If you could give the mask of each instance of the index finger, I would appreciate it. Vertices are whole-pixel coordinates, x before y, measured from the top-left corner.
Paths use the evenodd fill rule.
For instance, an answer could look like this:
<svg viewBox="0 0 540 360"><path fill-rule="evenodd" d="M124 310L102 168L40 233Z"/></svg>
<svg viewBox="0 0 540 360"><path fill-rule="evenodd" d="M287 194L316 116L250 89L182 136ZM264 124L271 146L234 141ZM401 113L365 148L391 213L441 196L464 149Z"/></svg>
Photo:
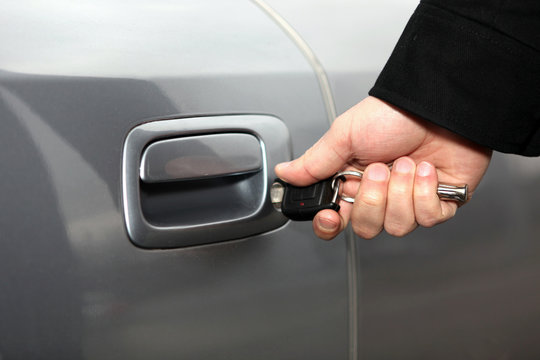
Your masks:
<svg viewBox="0 0 540 360"><path fill-rule="evenodd" d="M277 176L287 182L297 186L305 186L328 178L343 168L345 164L349 161L351 154L350 138L348 132L349 126L347 125L349 118L342 116L336 120L328 131L310 148L299 158L290 162L276 165L275 171Z"/></svg>

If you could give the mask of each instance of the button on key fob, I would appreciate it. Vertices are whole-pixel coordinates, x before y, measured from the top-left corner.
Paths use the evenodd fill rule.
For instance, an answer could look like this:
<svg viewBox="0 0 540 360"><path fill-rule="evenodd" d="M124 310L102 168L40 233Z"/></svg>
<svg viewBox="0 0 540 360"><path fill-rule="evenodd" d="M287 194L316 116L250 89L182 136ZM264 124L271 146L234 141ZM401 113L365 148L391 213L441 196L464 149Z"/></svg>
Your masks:
<svg viewBox="0 0 540 360"><path fill-rule="evenodd" d="M300 221L307 221L313 220L314 216L320 211L326 209L330 209L338 211L340 207L338 203L339 187L340 180L336 181L331 178L305 187L297 187L278 179L273 184L271 190L271 196L272 202L277 209L280 209L283 214L291 220Z"/></svg>

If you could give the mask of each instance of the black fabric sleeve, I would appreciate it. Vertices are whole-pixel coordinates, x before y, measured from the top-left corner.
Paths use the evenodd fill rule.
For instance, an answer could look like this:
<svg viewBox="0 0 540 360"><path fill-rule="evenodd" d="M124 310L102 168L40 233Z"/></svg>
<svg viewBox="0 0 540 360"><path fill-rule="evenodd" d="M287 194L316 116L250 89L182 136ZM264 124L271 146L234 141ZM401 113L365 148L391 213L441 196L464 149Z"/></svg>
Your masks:
<svg viewBox="0 0 540 360"><path fill-rule="evenodd" d="M520 0L432 0L421 2L410 20L390 58L369 94L459 134L477 143L498 151L531 156L540 156L540 0Z"/></svg>

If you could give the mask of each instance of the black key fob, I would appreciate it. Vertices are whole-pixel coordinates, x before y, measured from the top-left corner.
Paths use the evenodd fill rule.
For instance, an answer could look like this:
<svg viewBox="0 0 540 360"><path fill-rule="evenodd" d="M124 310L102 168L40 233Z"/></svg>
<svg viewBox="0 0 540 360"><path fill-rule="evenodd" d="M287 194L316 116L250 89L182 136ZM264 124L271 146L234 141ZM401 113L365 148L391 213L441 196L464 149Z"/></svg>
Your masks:
<svg viewBox="0 0 540 360"><path fill-rule="evenodd" d="M280 208L281 212L287 217L292 220L299 221L304 221L313 220L314 216L321 210L328 209L339 211L338 197L339 187L334 188L334 180L332 178L304 187L298 187L287 183L279 179L272 185L273 196L272 194L272 201L276 207Z"/></svg>

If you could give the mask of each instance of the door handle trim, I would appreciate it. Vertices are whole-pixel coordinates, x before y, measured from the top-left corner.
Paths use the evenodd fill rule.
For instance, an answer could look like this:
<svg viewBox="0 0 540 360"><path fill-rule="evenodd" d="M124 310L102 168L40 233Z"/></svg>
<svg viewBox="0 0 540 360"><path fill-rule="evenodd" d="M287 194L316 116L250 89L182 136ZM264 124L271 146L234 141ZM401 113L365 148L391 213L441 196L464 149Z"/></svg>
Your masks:
<svg viewBox="0 0 540 360"><path fill-rule="evenodd" d="M172 248L197 245L242 238L272 230L286 223L287 219L273 208L269 198L269 185L275 177L274 166L278 163L291 160L292 156L290 137L287 127L279 118L266 115L223 115L221 116L196 117L157 121L145 123L136 127L129 132L124 143L122 165L122 200L126 230L131 240L135 245L145 248ZM141 209L140 168L141 158L145 149L150 143L175 137L181 137L220 133L241 133L250 134L258 139L260 144L263 164L260 175L263 179L259 197L252 200L256 202L253 212L242 218L194 225L172 226L160 226L147 222Z"/></svg>

